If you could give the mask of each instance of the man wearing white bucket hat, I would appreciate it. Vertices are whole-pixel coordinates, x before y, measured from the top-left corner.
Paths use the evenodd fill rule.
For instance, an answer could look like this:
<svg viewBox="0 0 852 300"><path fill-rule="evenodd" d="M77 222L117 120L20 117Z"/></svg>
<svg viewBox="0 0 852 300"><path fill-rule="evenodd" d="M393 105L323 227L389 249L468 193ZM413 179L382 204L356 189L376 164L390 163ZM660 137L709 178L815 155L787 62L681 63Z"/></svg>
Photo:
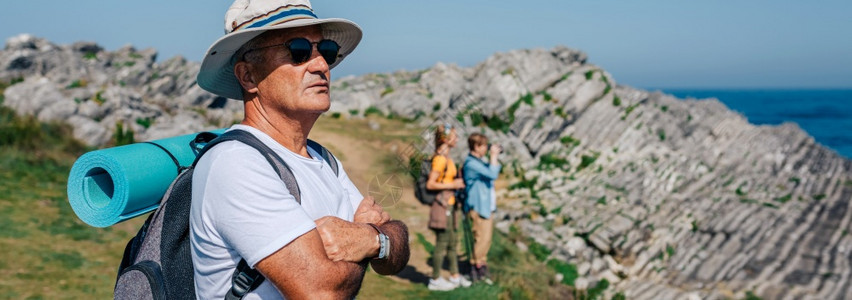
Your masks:
<svg viewBox="0 0 852 300"><path fill-rule="evenodd" d="M193 177L192 207L190 215L191 240L196 294L200 299L220 299L230 292L234 270L242 259L267 279L244 297L248 299L301 298L352 298L358 293L368 260L379 274L398 273L407 263L409 255L407 229L403 223L391 220L386 212L370 198L364 199L338 162L324 160L319 152L307 146L307 137L318 117L330 107L330 70L355 49L363 34L354 22L342 19L321 19L316 16L308 0L236 0L225 15L226 35L215 42L206 53L197 80L199 86L214 94L244 101L245 120L229 129L247 131L264 143L286 162L297 181L301 204L288 190L264 157L250 146L235 141L223 142L206 153L197 163Z"/></svg>

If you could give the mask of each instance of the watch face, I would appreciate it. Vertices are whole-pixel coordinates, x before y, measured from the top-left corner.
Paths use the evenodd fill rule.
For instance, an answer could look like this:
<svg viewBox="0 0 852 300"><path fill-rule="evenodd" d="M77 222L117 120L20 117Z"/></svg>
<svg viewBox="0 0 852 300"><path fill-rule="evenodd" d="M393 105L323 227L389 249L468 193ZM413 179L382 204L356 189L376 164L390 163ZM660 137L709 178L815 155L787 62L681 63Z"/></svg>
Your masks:
<svg viewBox="0 0 852 300"><path fill-rule="evenodd" d="M389 249L389 241L388 237L384 234L379 232L380 248L378 259L383 259L387 257Z"/></svg>

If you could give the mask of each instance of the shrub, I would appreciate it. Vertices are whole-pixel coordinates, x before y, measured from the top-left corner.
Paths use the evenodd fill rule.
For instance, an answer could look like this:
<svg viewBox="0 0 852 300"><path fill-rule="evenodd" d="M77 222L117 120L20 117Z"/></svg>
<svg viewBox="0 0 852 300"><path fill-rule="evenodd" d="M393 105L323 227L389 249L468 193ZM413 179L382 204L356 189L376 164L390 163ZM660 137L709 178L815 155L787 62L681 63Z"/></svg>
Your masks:
<svg viewBox="0 0 852 300"><path fill-rule="evenodd" d="M625 108L625 113L623 117L622 115L622 119L625 119L637 106L638 108L639 103L635 103L637 104L629 105Z"/></svg>
<svg viewBox="0 0 852 300"><path fill-rule="evenodd" d="M609 282L605 279L601 279L596 285L596 286L588 290L585 295L577 295L576 299L597 299L602 296L604 291L609 288Z"/></svg>
<svg viewBox="0 0 852 300"><path fill-rule="evenodd" d="M95 97L92 99L99 105L101 105L107 101L105 100L107 99L103 98L103 91L98 91L97 93L96 91Z"/></svg>
<svg viewBox="0 0 852 300"><path fill-rule="evenodd" d="M484 123L484 119L481 113L477 111L475 111L470 114L470 118L473 126L479 126L479 125Z"/></svg>
<svg viewBox="0 0 852 300"><path fill-rule="evenodd" d="M373 106L371 106L364 110L364 116L369 116L374 114L380 116L384 116L384 115L381 110Z"/></svg>
<svg viewBox="0 0 852 300"><path fill-rule="evenodd" d="M621 99L616 95L615 97L614 95L613 101L613 105L616 106L620 106L621 104Z"/></svg>
<svg viewBox="0 0 852 300"><path fill-rule="evenodd" d="M149 118L137 118L136 121L136 123L143 127L147 129L148 128L151 126L152 122L153 121Z"/></svg>
<svg viewBox="0 0 852 300"><path fill-rule="evenodd" d="M788 193L788 194L781 197L775 198L774 197L774 201L776 201L782 203L782 204L788 202L792 197L792 193Z"/></svg>
<svg viewBox="0 0 852 300"><path fill-rule="evenodd" d="M570 165L567 159L561 157L554 153L546 153L540 157L540 162L538 168L540 170L544 170L548 171L556 168L560 169L564 171L568 171L570 169Z"/></svg>
<svg viewBox="0 0 852 300"><path fill-rule="evenodd" d="M384 96L393 92L394 92L394 89L392 87L388 86L381 92L380 97L384 97Z"/></svg>
<svg viewBox="0 0 852 300"><path fill-rule="evenodd" d="M500 131L504 133L508 133L510 131L511 121L505 121L503 120L499 117L495 115L486 119L485 120L487 126L493 130L498 131Z"/></svg>
<svg viewBox="0 0 852 300"><path fill-rule="evenodd" d="M79 79L72 82L67 86L64 88L69 89L77 88L87 86L87 81L84 79Z"/></svg>
<svg viewBox="0 0 852 300"><path fill-rule="evenodd" d="M533 106L534 105L533 100L533 96L531 93L527 93L519 98L519 101L522 101L527 104L531 106Z"/></svg>
<svg viewBox="0 0 852 300"><path fill-rule="evenodd" d="M586 72L585 71L585 76L586 80L591 80L593 75L595 71L594 70L590 70Z"/></svg>
<svg viewBox="0 0 852 300"><path fill-rule="evenodd" d="M341 113L339 112L333 112L331 115L332 118L336 119L340 119L341 117Z"/></svg>
<svg viewBox="0 0 852 300"><path fill-rule="evenodd" d="M578 166L576 171L578 172L584 169L590 165L595 162L599 155L600 154L595 154L591 155L582 155L581 158L581 162Z"/></svg>
<svg viewBox="0 0 852 300"><path fill-rule="evenodd" d="M359 114L359 110L357 109L353 109L349 110L349 112L351 116L355 116Z"/></svg>
<svg viewBox="0 0 852 300"><path fill-rule="evenodd" d="M565 136L560 139L560 142L567 147L575 147L580 145L581 141L577 139L573 138L573 136Z"/></svg>

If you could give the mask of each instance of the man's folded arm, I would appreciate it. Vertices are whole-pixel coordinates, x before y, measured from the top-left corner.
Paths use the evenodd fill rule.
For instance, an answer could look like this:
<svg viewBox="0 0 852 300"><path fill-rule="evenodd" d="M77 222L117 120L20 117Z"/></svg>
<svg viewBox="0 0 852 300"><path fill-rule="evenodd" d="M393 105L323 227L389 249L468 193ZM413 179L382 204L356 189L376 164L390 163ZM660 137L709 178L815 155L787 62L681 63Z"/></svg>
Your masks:
<svg viewBox="0 0 852 300"><path fill-rule="evenodd" d="M375 259L370 262L371 266L378 274L385 275L391 275L399 273L407 264L410 255L408 231L407 227L403 222L396 220L391 220L379 226L382 232L387 235L390 241L390 247L388 256L384 259Z"/></svg>
<svg viewBox="0 0 852 300"><path fill-rule="evenodd" d="M358 293L364 274L366 264L361 264L343 261L332 261L327 256L320 236L316 229L313 229L257 263L256 268L288 299L339 299L343 298L352 299Z"/></svg>

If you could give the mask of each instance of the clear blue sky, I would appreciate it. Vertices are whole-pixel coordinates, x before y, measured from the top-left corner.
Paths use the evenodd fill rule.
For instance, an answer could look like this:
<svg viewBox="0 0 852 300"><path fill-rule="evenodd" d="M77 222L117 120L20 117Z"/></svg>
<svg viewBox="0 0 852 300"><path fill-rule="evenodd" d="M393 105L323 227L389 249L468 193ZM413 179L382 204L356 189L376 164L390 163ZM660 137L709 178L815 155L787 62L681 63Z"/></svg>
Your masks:
<svg viewBox="0 0 852 300"><path fill-rule="evenodd" d="M852 0L803 1L780 0L722 1L617 1L611 0L553 1L531 0L520 1L474 0L467 1L313 0L314 9L320 17L342 17L355 21L364 29L365 36L356 52L333 71L333 76L424 69L440 61L467 67L475 65L494 53L526 48L548 48L561 44L585 51L591 63L601 66L611 73L619 83L646 88L720 87L797 88L852 87ZM179 54L198 62L210 44L223 34L223 16L231 0L62 1L27 0L17 1L0 11L0 36L4 39L20 33L29 33L63 44L84 40L97 42L110 51L130 43L139 49L152 47L158 49L160 61Z"/></svg>

